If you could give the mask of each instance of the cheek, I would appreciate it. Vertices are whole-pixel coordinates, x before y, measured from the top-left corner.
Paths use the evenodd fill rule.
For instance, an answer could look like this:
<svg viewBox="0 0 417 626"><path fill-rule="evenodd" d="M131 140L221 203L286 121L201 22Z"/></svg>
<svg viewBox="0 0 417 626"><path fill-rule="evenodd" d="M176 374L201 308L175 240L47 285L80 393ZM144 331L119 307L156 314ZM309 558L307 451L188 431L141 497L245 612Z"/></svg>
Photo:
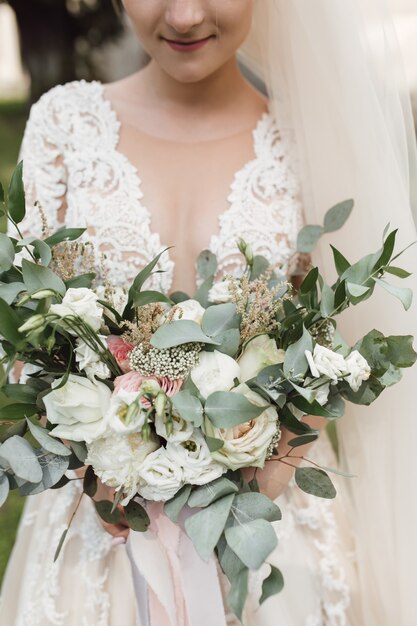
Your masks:
<svg viewBox="0 0 417 626"><path fill-rule="evenodd" d="M224 41L230 43L230 46L239 47L247 37L250 31L252 23L253 15L254 0L215 0L212 5L217 6L217 17L221 33L220 38L223 34Z"/></svg>

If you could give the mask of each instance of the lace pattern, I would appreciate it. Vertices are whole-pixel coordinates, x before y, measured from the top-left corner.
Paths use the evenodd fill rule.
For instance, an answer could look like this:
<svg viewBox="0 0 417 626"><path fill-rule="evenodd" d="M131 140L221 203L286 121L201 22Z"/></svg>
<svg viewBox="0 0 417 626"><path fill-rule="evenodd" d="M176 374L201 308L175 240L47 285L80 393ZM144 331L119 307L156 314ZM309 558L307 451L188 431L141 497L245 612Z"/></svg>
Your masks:
<svg viewBox="0 0 417 626"><path fill-rule="evenodd" d="M120 124L109 102L105 100L101 83L80 81L52 89L32 108L22 147L25 184L29 207L23 226L25 233L40 234L41 224L39 212L33 206L33 201L39 200L51 228L62 225L59 218L60 209L65 209L65 225L69 227L85 226L98 254L106 254L110 280L116 285L122 285L133 278L139 270L163 249L159 235L151 231L150 212L142 203L141 181L137 170L118 149ZM238 273L244 260L235 250L236 237L242 237L251 245L255 253L264 255L275 267L285 267L294 251L297 234L302 222L302 212L296 175L289 160L291 138L284 135L270 113L264 113L253 132L255 158L236 173L228 197L229 207L219 218L219 231L211 237L210 250L218 256L220 273ZM347 626L345 612L349 602L349 592L340 563L334 555L337 538L337 526L329 503L316 499L297 505L292 502L290 486L284 519L277 527L277 532L284 542L296 537L297 532L309 532L317 550L317 560L308 566L317 574L317 611L308 617L303 626ZM45 615L52 626L64 626L66 615L57 609L57 601L62 591L59 586L59 570L66 554L45 575L41 553L56 545L66 525L68 511L74 504L78 492L74 482L65 488L54 494L56 501L49 514L47 528L37 534L38 545L34 557L27 562L25 576L27 580L25 610L16 626L40 626ZM92 507L75 517L70 536L79 540L80 575L88 590L82 626L110 626L109 613L110 599L104 587L108 573L105 566L93 577L89 568L96 559L104 562L111 549L111 538L100 528ZM159 269L165 272L153 275L148 287L169 291L173 280L174 264L166 253L160 260ZM32 509L23 518L20 533L37 522L37 511ZM260 587L255 575L253 586Z"/></svg>

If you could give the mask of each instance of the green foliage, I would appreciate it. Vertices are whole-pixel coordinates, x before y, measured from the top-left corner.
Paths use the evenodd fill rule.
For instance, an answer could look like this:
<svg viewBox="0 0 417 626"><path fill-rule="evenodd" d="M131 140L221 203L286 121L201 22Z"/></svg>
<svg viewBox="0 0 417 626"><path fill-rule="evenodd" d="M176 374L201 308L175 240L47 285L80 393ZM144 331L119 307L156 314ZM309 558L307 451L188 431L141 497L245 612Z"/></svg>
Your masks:
<svg viewBox="0 0 417 626"><path fill-rule="evenodd" d="M265 410L265 406L257 406L253 404L242 394L230 392L219 391L211 394L207 399L204 408L205 414L213 425L218 428L231 428L237 425L256 418Z"/></svg>
<svg viewBox="0 0 417 626"><path fill-rule="evenodd" d="M168 348L189 343L202 343L216 345L220 343L212 338L207 336L196 322L189 320L183 320L172 321L161 325L153 335L151 339L151 344L155 347L162 349Z"/></svg>
<svg viewBox="0 0 417 626"><path fill-rule="evenodd" d="M336 491L328 475L322 469L307 467L297 468L295 472L295 480L298 486L304 491L309 494L326 499L333 499L336 495Z"/></svg>

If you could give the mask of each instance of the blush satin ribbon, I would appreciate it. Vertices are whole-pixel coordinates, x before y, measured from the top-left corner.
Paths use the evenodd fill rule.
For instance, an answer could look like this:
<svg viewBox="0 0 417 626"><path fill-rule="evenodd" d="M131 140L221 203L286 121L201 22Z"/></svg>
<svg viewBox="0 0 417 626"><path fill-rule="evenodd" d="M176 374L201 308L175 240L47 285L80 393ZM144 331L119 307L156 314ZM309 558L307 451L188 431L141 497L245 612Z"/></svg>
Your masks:
<svg viewBox="0 0 417 626"><path fill-rule="evenodd" d="M143 533L131 531L127 544L127 551L131 564L138 612L139 626L214 626L227 626L219 578L214 556L206 563L198 555L191 541L181 526L173 523L163 512L163 503L152 503L147 508L151 523L147 532Z"/></svg>

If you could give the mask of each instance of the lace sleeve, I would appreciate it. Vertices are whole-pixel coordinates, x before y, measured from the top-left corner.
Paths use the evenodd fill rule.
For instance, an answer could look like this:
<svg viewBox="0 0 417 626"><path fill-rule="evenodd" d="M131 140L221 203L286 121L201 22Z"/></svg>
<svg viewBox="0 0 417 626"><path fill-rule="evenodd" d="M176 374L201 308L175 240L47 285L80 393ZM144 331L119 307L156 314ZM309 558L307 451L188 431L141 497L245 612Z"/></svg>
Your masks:
<svg viewBox="0 0 417 626"><path fill-rule="evenodd" d="M56 98L57 87L42 96L37 103L32 106L22 142L19 160L23 160L23 176L26 195L26 215L21 225L21 229L24 236L34 235L40 237L42 230L42 213L45 218L49 229L54 230L63 224L66 207L66 191L67 173L65 165L65 139L58 123Z"/></svg>

